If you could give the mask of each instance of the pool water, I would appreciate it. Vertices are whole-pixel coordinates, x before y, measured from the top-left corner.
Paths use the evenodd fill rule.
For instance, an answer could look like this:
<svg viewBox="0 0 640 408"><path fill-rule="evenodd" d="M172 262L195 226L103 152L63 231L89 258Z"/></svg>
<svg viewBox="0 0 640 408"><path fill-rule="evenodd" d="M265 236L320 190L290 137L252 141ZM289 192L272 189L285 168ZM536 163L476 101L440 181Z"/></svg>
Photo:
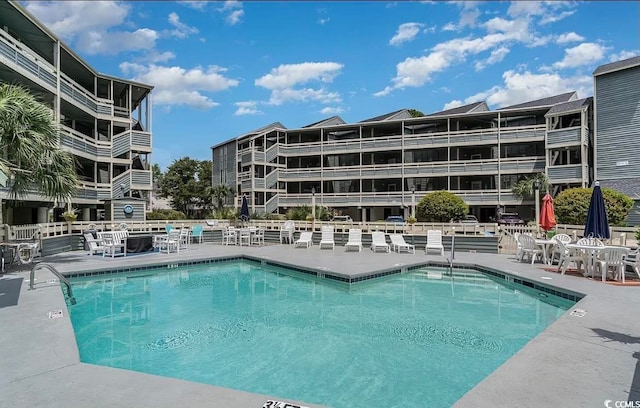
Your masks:
<svg viewBox="0 0 640 408"><path fill-rule="evenodd" d="M121 368L335 407L448 407L498 367L567 310L574 303L551 295L542 296L528 288L509 286L478 273L459 271L451 278L433 269L424 269L348 287L306 276L281 268L248 261L233 261L226 263L188 266L141 273L72 279L77 304L69 307L82 362Z"/></svg>

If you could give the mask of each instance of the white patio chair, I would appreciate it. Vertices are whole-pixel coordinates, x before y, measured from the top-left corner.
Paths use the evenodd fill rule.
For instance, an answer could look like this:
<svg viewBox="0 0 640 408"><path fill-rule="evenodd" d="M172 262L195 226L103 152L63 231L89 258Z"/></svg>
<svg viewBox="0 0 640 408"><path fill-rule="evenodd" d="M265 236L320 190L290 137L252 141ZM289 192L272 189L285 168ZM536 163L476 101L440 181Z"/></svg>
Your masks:
<svg viewBox="0 0 640 408"><path fill-rule="evenodd" d="M237 243L237 230L233 227L228 227L222 230L222 243L225 245L236 245Z"/></svg>
<svg viewBox="0 0 640 408"><path fill-rule="evenodd" d="M166 236L162 236L157 243L160 252L165 252L168 254L172 252L179 253L180 249L180 245L181 235L180 230L172 229Z"/></svg>
<svg viewBox="0 0 640 408"><path fill-rule="evenodd" d="M591 237L584 237L586 238L582 238L577 241L577 245L594 246L604 246L604 244L600 239Z"/></svg>
<svg viewBox="0 0 640 408"><path fill-rule="evenodd" d="M520 260L520 259L522 255L522 247L518 239L518 238L521 234L517 232L516 231L513 235L514 238L516 242L516 259Z"/></svg>
<svg viewBox="0 0 640 408"><path fill-rule="evenodd" d="M571 262L575 263L578 273L580 273L581 268L585 263L584 255L578 250L571 248L567 248L562 240L557 240L555 253L559 253L558 264L558 272L564 275L568 267ZM586 270L586 264L585 267Z"/></svg>
<svg viewBox="0 0 640 408"><path fill-rule="evenodd" d="M552 238L557 242L561 242L565 245L571 243L572 239L569 235L565 234L557 234ZM561 251L558 246L557 244L556 244L553 249L550 259L549 264L553 264L555 258L558 257L558 262L559 262L561 255ZM566 246L565 249L566 251Z"/></svg>
<svg viewBox="0 0 640 408"><path fill-rule="evenodd" d="M609 272L614 272L613 278L617 280L620 279L624 284L624 275L625 269L624 258L628 251L625 247L608 247L601 250L598 258L595 262L595 271L599 270L602 278L602 282L606 281Z"/></svg>
<svg viewBox="0 0 640 408"><path fill-rule="evenodd" d="M251 237L251 241L252 245L264 245L264 239L265 235L264 234L265 232L263 228L256 228Z"/></svg>
<svg viewBox="0 0 640 408"><path fill-rule="evenodd" d="M406 243L404 239L402 234L389 234L391 242L391 249L396 251L399 253L403 251L415 253L415 246L411 244Z"/></svg>
<svg viewBox="0 0 640 408"><path fill-rule="evenodd" d="M290 220L287 220L283 225L280 231L280 232L279 238L282 245L284 239L289 244L293 243L293 235L295 226L294 221Z"/></svg>
<svg viewBox="0 0 640 408"><path fill-rule="evenodd" d="M123 241L113 233L109 233L102 236L104 250L103 253L103 257L109 255L113 258L116 256L126 256L126 241Z"/></svg>
<svg viewBox="0 0 640 408"><path fill-rule="evenodd" d="M301 247L308 248L313 245L312 239L313 233L314 232L303 231L305 232L301 232L299 239L295 241L294 246L294 248Z"/></svg>
<svg viewBox="0 0 640 408"><path fill-rule="evenodd" d="M444 256L444 247L442 243L442 231L438 230L428 230L427 235L427 242L425 248L426 255L431 250L435 250L439 251L441 256Z"/></svg>
<svg viewBox="0 0 640 408"><path fill-rule="evenodd" d="M348 236L348 241L345 245L345 251L356 250L359 252L362 250L362 229L349 229Z"/></svg>
<svg viewBox="0 0 640 408"><path fill-rule="evenodd" d="M537 257L541 259L544 257L544 250L537 245L536 246L535 238L529 235L521 234L518 238L522 248L522 252L520 260L521 262L526 255L528 260L532 265L535 261Z"/></svg>
<svg viewBox="0 0 640 408"><path fill-rule="evenodd" d="M335 246L334 235L334 230L333 226L323 226L321 232L321 239L319 245L320 249L323 249L323 247L329 247L333 250Z"/></svg>
<svg viewBox="0 0 640 408"><path fill-rule="evenodd" d="M240 229L239 232L239 245L241 246L245 245L250 246L251 244L251 231L252 230L244 228L246 229Z"/></svg>
<svg viewBox="0 0 640 408"><path fill-rule="evenodd" d="M87 243L89 250L89 255L91 256L95 254L96 253L103 253L105 249L103 245L103 240L100 238L94 238L92 234L88 233L84 233L86 234L83 234L84 238Z"/></svg>
<svg viewBox="0 0 640 408"><path fill-rule="evenodd" d="M179 239L179 243L180 249L188 249L189 244L190 240L190 230L187 228L181 228L180 231Z"/></svg>
<svg viewBox="0 0 640 408"><path fill-rule="evenodd" d="M385 232L376 231L371 233L371 238L372 240L370 249L374 252L378 252L376 251L381 250L388 253L390 252L390 246L386 243Z"/></svg>
<svg viewBox="0 0 640 408"><path fill-rule="evenodd" d="M628 253L623 262L625 266L625 270L627 266L631 266L638 277L639 279L640 277L640 248L632 252ZM623 278L624 276L624 269L623 271Z"/></svg>

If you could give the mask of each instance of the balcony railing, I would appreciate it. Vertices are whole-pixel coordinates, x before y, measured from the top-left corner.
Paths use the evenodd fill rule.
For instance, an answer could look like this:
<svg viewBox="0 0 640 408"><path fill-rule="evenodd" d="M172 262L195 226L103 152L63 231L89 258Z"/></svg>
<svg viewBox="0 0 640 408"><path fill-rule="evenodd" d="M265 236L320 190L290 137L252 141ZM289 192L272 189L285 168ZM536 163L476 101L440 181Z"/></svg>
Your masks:
<svg viewBox="0 0 640 408"><path fill-rule="evenodd" d="M132 190L152 190L151 180L152 178L150 170L128 170L113 178L112 183L112 198L122 198L128 192Z"/></svg>
<svg viewBox="0 0 640 408"><path fill-rule="evenodd" d="M56 72L55 68L23 44L17 41L3 30L0 29L0 57L11 64L26 71L36 78L52 92L56 89Z"/></svg>
<svg viewBox="0 0 640 408"><path fill-rule="evenodd" d="M526 173L543 172L545 168L545 158L520 158L518 159L501 159L500 164L500 168L501 172L510 173Z"/></svg>
<svg viewBox="0 0 640 408"><path fill-rule="evenodd" d="M581 127L575 127L571 128L556 130L551 130L547 132L547 146L560 145L566 146L567 145L581 145Z"/></svg>
<svg viewBox="0 0 640 408"><path fill-rule="evenodd" d="M83 153L94 156L96 161L100 157L111 157L111 143L98 141L72 129L63 125L64 126L60 126L59 134L60 138L60 145L71 149L72 153Z"/></svg>
<svg viewBox="0 0 640 408"><path fill-rule="evenodd" d="M112 150L113 157L117 157L130 151L143 152L151 152L151 134L147 132L136 131L132 130L128 130L113 137Z"/></svg>
<svg viewBox="0 0 640 408"><path fill-rule="evenodd" d="M533 126L509 127L500 129L500 138L501 142L512 141L516 141L533 140L537 139L544 140L546 132L546 125L531 125Z"/></svg>
<svg viewBox="0 0 640 408"><path fill-rule="evenodd" d="M576 164L577 165L572 165L552 166L547 169L547 176L551 182L556 182L566 180L582 180L582 165Z"/></svg>

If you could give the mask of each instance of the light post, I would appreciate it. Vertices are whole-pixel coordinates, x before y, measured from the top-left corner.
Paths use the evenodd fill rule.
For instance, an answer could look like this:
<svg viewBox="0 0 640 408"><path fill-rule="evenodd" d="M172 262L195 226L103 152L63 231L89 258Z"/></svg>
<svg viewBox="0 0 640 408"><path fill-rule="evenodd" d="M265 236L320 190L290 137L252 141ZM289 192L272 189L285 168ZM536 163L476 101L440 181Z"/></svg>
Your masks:
<svg viewBox="0 0 640 408"><path fill-rule="evenodd" d="M414 218L416 218L415 211L415 186L412 186L412 201L411 216Z"/></svg>
<svg viewBox="0 0 640 408"><path fill-rule="evenodd" d="M535 202L535 215L536 229L536 233L539 233L539 216L540 218L539 209L540 201L539 196L539 192L540 184L539 180L535 179L533 184L534 188Z"/></svg>
<svg viewBox="0 0 640 408"><path fill-rule="evenodd" d="M313 227L315 230L315 219L316 215L315 200L315 187L312 187L311 191L312 193L312 201L311 199L312 207L312 219Z"/></svg>

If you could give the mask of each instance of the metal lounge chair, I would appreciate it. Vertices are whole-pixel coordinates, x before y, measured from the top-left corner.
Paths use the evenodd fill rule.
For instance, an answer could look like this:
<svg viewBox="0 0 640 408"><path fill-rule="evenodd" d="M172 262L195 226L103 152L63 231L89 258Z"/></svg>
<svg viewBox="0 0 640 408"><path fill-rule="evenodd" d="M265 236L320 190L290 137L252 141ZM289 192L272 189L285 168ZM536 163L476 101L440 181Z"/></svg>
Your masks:
<svg viewBox="0 0 640 408"><path fill-rule="evenodd" d="M356 250L359 252L362 250L362 229L349 229L348 236L348 241L345 245L345 251Z"/></svg>
<svg viewBox="0 0 640 408"><path fill-rule="evenodd" d="M371 237L372 237L371 250L376 253L378 250L382 250L388 253L390 252L390 246L386 243L385 234L384 232L375 231L377 232L372 232Z"/></svg>
<svg viewBox="0 0 640 408"><path fill-rule="evenodd" d="M329 247L333 250L335 246L334 237L334 230L333 226L323 226L321 232L321 240L319 244L320 249L323 249L325 247Z"/></svg>
<svg viewBox="0 0 640 408"><path fill-rule="evenodd" d="M301 232L299 239L295 241L294 246L294 248L301 247L308 248L313 245L312 238L313 232L309 232L305 231L306 232Z"/></svg>
<svg viewBox="0 0 640 408"><path fill-rule="evenodd" d="M404 239L402 234L389 234L391 242L391 250L396 251L399 253L404 251L414 253L415 253L415 246L411 244L406 243Z"/></svg>

